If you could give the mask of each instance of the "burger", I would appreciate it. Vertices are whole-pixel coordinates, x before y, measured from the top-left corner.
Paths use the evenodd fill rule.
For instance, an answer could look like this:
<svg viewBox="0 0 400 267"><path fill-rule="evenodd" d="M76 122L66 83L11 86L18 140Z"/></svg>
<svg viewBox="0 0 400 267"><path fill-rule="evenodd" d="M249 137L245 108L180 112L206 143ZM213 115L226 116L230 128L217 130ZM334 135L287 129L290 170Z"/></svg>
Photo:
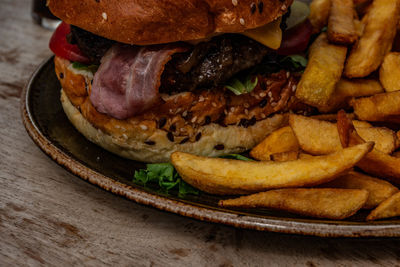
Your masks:
<svg viewBox="0 0 400 267"><path fill-rule="evenodd" d="M272 131L287 123L285 112L312 112L311 108L299 102L294 95L298 79L299 62L293 64L287 55L303 52L307 46L311 33L310 24L291 5L293 0L187 0L183 1L121 0L47 0L51 12L63 21L54 33L50 41L50 48L55 54L55 72L61 84L61 102L68 119L86 138L107 150L126 158L146 162L167 162L172 151L180 151L209 156L243 152L253 147ZM290 14L298 14L294 23Z"/></svg>

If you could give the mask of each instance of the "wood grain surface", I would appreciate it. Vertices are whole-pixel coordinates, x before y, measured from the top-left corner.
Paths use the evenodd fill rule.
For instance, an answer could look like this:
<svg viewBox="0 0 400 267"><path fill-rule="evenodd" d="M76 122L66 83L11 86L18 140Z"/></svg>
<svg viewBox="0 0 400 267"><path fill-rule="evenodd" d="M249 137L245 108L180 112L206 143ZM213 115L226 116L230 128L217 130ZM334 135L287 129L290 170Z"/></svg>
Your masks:
<svg viewBox="0 0 400 267"><path fill-rule="evenodd" d="M369 266L400 266L400 239L329 239L277 234L244 230L213 224L201 222L142 206L102 190L72 175L56 164L37 148L25 131L20 118L19 97L22 87L38 64L50 54L47 45L51 32L33 24L30 15L30 0L0 0L0 266L67 266L74 265L97 266L110 265L121 266Z"/></svg>

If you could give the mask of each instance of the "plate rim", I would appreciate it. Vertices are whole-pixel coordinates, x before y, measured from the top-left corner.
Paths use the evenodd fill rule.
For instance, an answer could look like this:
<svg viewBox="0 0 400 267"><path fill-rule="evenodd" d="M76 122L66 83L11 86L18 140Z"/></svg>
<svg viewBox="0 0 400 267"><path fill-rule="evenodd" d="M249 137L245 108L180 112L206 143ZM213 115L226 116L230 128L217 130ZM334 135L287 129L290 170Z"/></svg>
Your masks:
<svg viewBox="0 0 400 267"><path fill-rule="evenodd" d="M21 94L20 101L20 109L22 120L28 134L37 146L48 156L58 164L76 176L88 182L114 194L124 197L137 203L141 204L187 217L209 222L227 225L240 228L281 233L307 235L323 237L400 237L400 220L398 224L388 223L358 223L340 224L334 221L332 223L320 222L310 222L292 221L289 219L275 219L267 218L257 215L243 215L231 212L216 209L211 207L207 208L190 204L145 191L117 181L110 177L104 175L86 166L54 145L51 140L47 139L41 131L33 117L32 110L29 100L32 90L32 86L35 80L44 67L55 57L51 56L44 60L34 71L24 87Z"/></svg>

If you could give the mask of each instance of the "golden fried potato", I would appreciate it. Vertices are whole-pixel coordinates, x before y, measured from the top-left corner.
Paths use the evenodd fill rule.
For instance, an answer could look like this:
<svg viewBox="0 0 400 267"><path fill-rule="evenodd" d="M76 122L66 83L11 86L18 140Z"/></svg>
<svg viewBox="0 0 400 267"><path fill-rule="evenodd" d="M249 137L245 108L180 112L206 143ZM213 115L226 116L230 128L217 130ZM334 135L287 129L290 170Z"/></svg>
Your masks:
<svg viewBox="0 0 400 267"><path fill-rule="evenodd" d="M318 120L299 115L290 114L289 119L289 123L292 128L302 150L308 153L315 155L322 155L332 153L342 148L335 124L330 122Z"/></svg>
<svg viewBox="0 0 400 267"><path fill-rule="evenodd" d="M369 221L387 218L400 216L400 192L395 194L380 204L376 209L372 210L370 214L367 217L367 221Z"/></svg>
<svg viewBox="0 0 400 267"><path fill-rule="evenodd" d="M308 18L310 22L313 27L313 32L315 33L319 33L323 27L327 25L330 11L331 1L332 0L313 0L310 4L310 11L309 18Z"/></svg>
<svg viewBox="0 0 400 267"><path fill-rule="evenodd" d="M380 81L386 92L399 91L400 89L400 53L398 52L391 52L386 55L380 68L379 75L379 77Z"/></svg>
<svg viewBox="0 0 400 267"><path fill-rule="evenodd" d="M330 181L343 172L350 169L372 149L373 143L366 143L359 146L343 149L329 155L319 156L308 159L297 160L284 162L277 162L267 161L259 162L232 160L219 158L211 158L203 157L181 152L176 152L171 155L171 162L184 181L197 188L203 191L214 194L243 194L264 191L268 189L316 185Z"/></svg>
<svg viewBox="0 0 400 267"><path fill-rule="evenodd" d="M358 38L354 22L354 17L355 11L354 6L352 0L331 0L332 4L331 3L330 13L328 21L328 40L332 43L343 45L349 45L354 43Z"/></svg>
<svg viewBox="0 0 400 267"><path fill-rule="evenodd" d="M336 113L334 114L323 114L313 115L308 118L318 119L316 120L330 121L335 122L337 119L337 115ZM355 115L353 114L349 114L347 115L352 116L353 120L355 117Z"/></svg>
<svg viewBox="0 0 400 267"><path fill-rule="evenodd" d="M353 46L344 68L344 75L349 78L357 78L366 77L378 68L382 62L384 57L390 50L396 33L397 25L399 19L400 3L398 0L374 0L371 7L368 10L366 24L362 35L358 42Z"/></svg>
<svg viewBox="0 0 400 267"><path fill-rule="evenodd" d="M345 79L340 79L336 85L334 93L331 96L326 106L319 107L319 111L324 113L335 112L342 108L347 109L350 107L350 100L354 97L371 96L380 93L385 92L379 82L374 80L368 79L355 79L351 80ZM335 121L336 119L336 113L335 115Z"/></svg>
<svg viewBox="0 0 400 267"><path fill-rule="evenodd" d="M274 161L282 162L287 161L297 160L299 155L299 151L285 151L287 152L283 152L272 154L271 155L271 159Z"/></svg>
<svg viewBox="0 0 400 267"><path fill-rule="evenodd" d="M337 83L341 77L347 50L347 47L329 44L326 33L322 33L314 42L310 47L309 60L306 68L297 87L296 93L296 97L304 103L317 107L326 106L334 90Z"/></svg>
<svg viewBox="0 0 400 267"><path fill-rule="evenodd" d="M334 219L339 220L349 217L357 212L365 203L368 197L368 191L359 189L344 189L322 188L315 189L305 188L299 188L297 189L282 189L263 192L247 196L243 196L235 199L220 200L219 205L223 207L250 208L267 208L281 210L310 217Z"/></svg>
<svg viewBox="0 0 400 267"><path fill-rule="evenodd" d="M319 186L326 188L330 188L357 189L364 189L368 191L369 195L367 200L363 207L365 209L370 209L374 208L394 194L398 192L398 188L386 181L353 171L351 171L343 175L328 183Z"/></svg>
<svg viewBox="0 0 400 267"><path fill-rule="evenodd" d="M289 117L289 123L299 143L300 148L306 152L315 155L322 155L331 153L342 148L336 124L330 122L318 120L304 116L291 114ZM355 126L361 136L366 140L375 142L375 148L378 150L388 154L392 153L396 149L395 142L396 138L394 133L392 130L382 127L373 127L369 124L364 122L354 121Z"/></svg>
<svg viewBox="0 0 400 267"><path fill-rule="evenodd" d="M296 151L299 149L299 145L295 136L292 130L289 126L287 126L276 130L266 137L263 141L253 148L250 152L250 156L258 160L271 160L271 155L273 154L285 152L290 151Z"/></svg>
<svg viewBox="0 0 400 267"><path fill-rule="evenodd" d="M400 123L400 91L394 91L396 92L383 93L368 97L361 98L352 100L351 103L354 109L354 112L359 120L389 122Z"/></svg>
<svg viewBox="0 0 400 267"><path fill-rule="evenodd" d="M361 160L357 163L357 167L358 167L367 173L378 177L387 179L397 184L400 184L400 158L393 157L378 150L374 149L369 153ZM343 147L350 147L353 145L358 145L366 141L362 138L361 138L354 127L351 120L347 118L345 113L341 110L338 114L338 120L337 125L341 143Z"/></svg>

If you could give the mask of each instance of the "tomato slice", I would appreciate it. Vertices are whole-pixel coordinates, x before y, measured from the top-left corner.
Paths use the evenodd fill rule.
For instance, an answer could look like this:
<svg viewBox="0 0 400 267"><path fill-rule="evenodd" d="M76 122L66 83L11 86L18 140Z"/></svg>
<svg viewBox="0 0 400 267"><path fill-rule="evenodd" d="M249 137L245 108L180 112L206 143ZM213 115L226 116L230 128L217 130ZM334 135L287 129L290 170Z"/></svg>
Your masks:
<svg viewBox="0 0 400 267"><path fill-rule="evenodd" d="M308 19L304 21L304 22L284 32L283 35L282 42L280 47L277 51L278 54L283 55L290 55L300 53L306 50L313 30L312 26Z"/></svg>
<svg viewBox="0 0 400 267"><path fill-rule="evenodd" d="M73 61L84 63L90 63L90 59L83 54L80 50L77 45L70 44L67 40L67 34L71 33L70 25L64 22L62 22L57 28L53 34L50 40L49 47L53 52L56 55L60 57L68 60Z"/></svg>

